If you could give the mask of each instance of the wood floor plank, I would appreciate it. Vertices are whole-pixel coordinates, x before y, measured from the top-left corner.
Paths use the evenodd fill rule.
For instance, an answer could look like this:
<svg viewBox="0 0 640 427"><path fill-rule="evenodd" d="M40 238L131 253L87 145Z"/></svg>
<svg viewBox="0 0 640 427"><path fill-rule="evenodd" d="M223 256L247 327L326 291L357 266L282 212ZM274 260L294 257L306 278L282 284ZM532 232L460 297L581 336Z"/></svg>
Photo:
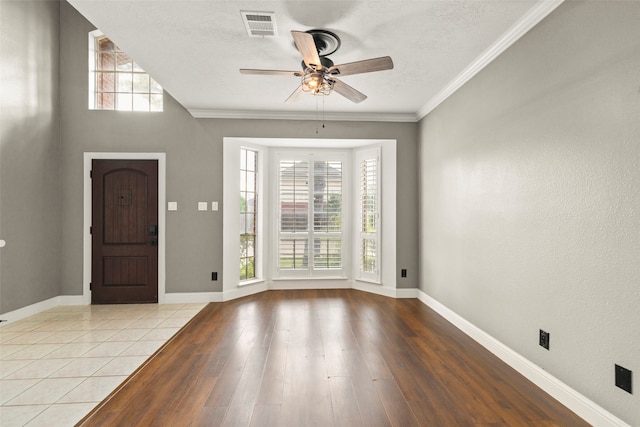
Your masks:
<svg viewBox="0 0 640 427"><path fill-rule="evenodd" d="M115 392L77 425L84 426L158 426L326 426L427 426L448 427L559 426L584 427L586 423L418 300L393 299L354 290L310 290L306 291L270 291L227 302L209 304Z"/></svg>
<svg viewBox="0 0 640 427"><path fill-rule="evenodd" d="M281 404L257 404L253 409L251 420L250 427L276 427L280 425L280 420Z"/></svg>
<svg viewBox="0 0 640 427"><path fill-rule="evenodd" d="M251 420L251 416L260 391L260 386L262 382L267 353L263 347L254 347L252 352L247 361L240 377L233 397L229 405L223 424L227 426L232 426L249 425Z"/></svg>
<svg viewBox="0 0 640 427"><path fill-rule="evenodd" d="M269 352L260 386L260 390L256 402L258 404L264 405L269 404L282 404L285 372L288 349L288 343L289 331L275 330L269 349Z"/></svg>
<svg viewBox="0 0 640 427"><path fill-rule="evenodd" d="M334 420L334 425L340 427L355 427L363 425L359 408L350 377L333 377L329 379L331 393L333 414Z"/></svg>
<svg viewBox="0 0 640 427"><path fill-rule="evenodd" d="M393 427L406 427L419 426L418 420L414 415L407 402L395 381L391 379L382 379L375 382L376 388L385 408L388 417Z"/></svg>
<svg viewBox="0 0 640 427"><path fill-rule="evenodd" d="M177 409L168 419L167 424L172 426L187 425L192 421L193 414L201 410L205 405L205 403L215 384L217 378L207 377L199 377L184 393L180 401Z"/></svg>
<svg viewBox="0 0 640 427"><path fill-rule="evenodd" d="M306 354L301 350L296 351L290 351L290 356L287 361L287 366L285 376L285 387L281 414L283 419L296 425L313 425L324 426L333 424L333 417L329 384L324 357L311 354Z"/></svg>
<svg viewBox="0 0 640 427"><path fill-rule="evenodd" d="M363 425L368 426L375 426L386 427L391 425L383 404L379 396L375 387L375 380L371 375L364 361L362 353L356 350L352 350L343 352L344 360L350 375L349 376L352 382L356 399L361 416Z"/></svg>

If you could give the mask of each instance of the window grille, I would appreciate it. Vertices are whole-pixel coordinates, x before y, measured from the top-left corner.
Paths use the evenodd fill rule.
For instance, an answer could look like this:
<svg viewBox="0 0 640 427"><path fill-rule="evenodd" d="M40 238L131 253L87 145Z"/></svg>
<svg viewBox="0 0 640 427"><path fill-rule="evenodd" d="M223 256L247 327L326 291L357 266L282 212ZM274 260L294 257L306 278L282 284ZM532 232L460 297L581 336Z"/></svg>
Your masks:
<svg viewBox="0 0 640 427"><path fill-rule="evenodd" d="M93 54L90 81L90 108L98 110L143 111L153 112L163 110L163 88L125 53L120 49L106 36L101 35L93 37L93 48L89 51Z"/></svg>
<svg viewBox="0 0 640 427"><path fill-rule="evenodd" d="M251 150L242 148L240 152L241 163L240 166L240 280L248 280L256 278L256 256L257 228L256 223L258 211L257 173L258 157L258 152Z"/></svg>

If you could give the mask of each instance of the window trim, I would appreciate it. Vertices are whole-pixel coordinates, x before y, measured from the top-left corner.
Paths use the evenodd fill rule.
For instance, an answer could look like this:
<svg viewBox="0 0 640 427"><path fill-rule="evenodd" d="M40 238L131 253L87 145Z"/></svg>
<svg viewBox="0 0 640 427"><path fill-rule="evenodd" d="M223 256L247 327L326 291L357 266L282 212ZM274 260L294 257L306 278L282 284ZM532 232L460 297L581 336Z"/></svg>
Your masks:
<svg viewBox="0 0 640 427"><path fill-rule="evenodd" d="M373 292L392 292L397 288L400 275L397 269L396 240L397 172L397 148L398 140L394 139L376 139L368 138L356 139L239 137L223 136L223 172L222 207L223 236L222 259L223 268L220 300L235 298L271 289L319 289L325 287L342 286L335 283L344 283L356 289L369 290ZM271 243L274 239L271 233L271 208L264 202L260 202L264 208L262 212L265 226L261 233L266 244L262 249L262 257L265 261L262 273L263 280L240 284L236 273L239 262L239 255L237 234L239 229L237 210L239 183L237 178L240 146L252 147L261 151L264 162L260 167L266 179L270 179L272 171L271 150L304 148L313 150L338 148L348 150L352 155L356 150L367 147L380 146L380 191L385 203L380 206L381 223L380 250L380 282L376 284L357 278L351 262L346 278L328 279L323 278L275 279L271 269ZM272 183L266 181L261 193L265 200L270 200ZM352 234L347 241L352 252L355 242ZM346 219L352 224L353 220Z"/></svg>

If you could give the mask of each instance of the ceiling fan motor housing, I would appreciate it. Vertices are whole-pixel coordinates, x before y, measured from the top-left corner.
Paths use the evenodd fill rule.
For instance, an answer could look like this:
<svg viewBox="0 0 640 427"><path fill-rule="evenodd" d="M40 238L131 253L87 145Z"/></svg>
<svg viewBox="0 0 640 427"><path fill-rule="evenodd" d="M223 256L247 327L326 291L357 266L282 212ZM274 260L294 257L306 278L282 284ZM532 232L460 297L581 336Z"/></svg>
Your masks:
<svg viewBox="0 0 640 427"><path fill-rule="evenodd" d="M322 29L312 29L305 32L312 35L321 64L323 68L330 68L335 64L327 56L336 52L341 45L341 42L339 36L330 31ZM307 67L303 60L302 63L302 69L306 71Z"/></svg>
<svg viewBox="0 0 640 427"><path fill-rule="evenodd" d="M339 36L332 32L327 30L321 29L314 29L306 31L306 32L312 35L316 46L317 51L319 56L322 57L330 55L338 50L341 45L341 42Z"/></svg>
<svg viewBox="0 0 640 427"><path fill-rule="evenodd" d="M332 60L326 57L322 56L320 56L320 61L323 68L327 69L333 66L334 64ZM304 59L301 63L302 69L304 72L307 68L307 67L304 61Z"/></svg>

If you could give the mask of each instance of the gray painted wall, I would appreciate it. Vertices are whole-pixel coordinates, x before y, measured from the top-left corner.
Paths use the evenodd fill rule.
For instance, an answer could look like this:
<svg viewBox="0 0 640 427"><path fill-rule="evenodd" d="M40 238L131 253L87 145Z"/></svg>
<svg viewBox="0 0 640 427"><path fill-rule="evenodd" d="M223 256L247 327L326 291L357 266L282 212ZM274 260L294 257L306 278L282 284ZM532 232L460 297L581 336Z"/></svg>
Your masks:
<svg viewBox="0 0 640 427"><path fill-rule="evenodd" d="M87 33L94 28L67 4L61 3L58 26L58 2L0 1L1 78L0 237L8 242L0 251L0 312L6 312L58 295L79 295L82 291L82 156L84 151L167 151L167 198L180 202L181 210L167 213L167 292L221 291L209 278L210 270L222 271L222 214L198 215L194 204L200 200L222 200L222 140L223 136L363 138L394 138L398 140L398 268L409 269L409 279L398 278L399 287L412 287L420 264L420 288L544 369L633 425L640 425L638 394L630 395L612 386L614 362L638 372L640 348L638 302L640 240L636 215L640 204L640 94L640 4L632 2L567 2L417 126L413 124L330 122L320 135L315 134L315 123L248 120L195 120L168 95L163 113L153 114L87 111ZM536 345L539 327L552 332L550 352ZM417 213L416 176L420 176L420 217ZM419 221L422 227L419 240L414 230Z"/></svg>
<svg viewBox="0 0 640 427"><path fill-rule="evenodd" d="M61 5L61 47L62 159L61 164L62 178L62 293L66 295L82 294L82 243L83 151L167 152L167 200L179 202L178 212L167 212L166 292L209 292L222 290L222 212L197 212L197 201L222 201L222 149L224 137L368 138L397 139L398 174L397 179L397 197L398 287L417 287L418 269L418 240L417 229L418 213L417 166L418 126L413 123L328 122L325 129L316 135L316 123L307 121L195 119L169 95L165 97L164 112L148 114L88 110L87 78L88 32L95 28L65 2ZM400 278L399 268L409 269L409 278ZM219 281L211 282L211 271L219 271Z"/></svg>
<svg viewBox="0 0 640 427"><path fill-rule="evenodd" d="M60 178L59 166L60 150L59 127L59 2L41 1L4 1L0 3L0 239L6 240L6 246L0 249L0 314L60 295Z"/></svg>
<svg viewBox="0 0 640 427"><path fill-rule="evenodd" d="M420 123L421 267L420 289L598 404L633 425L640 426L640 308L640 37L640 2L574 2L565 3L497 59ZM634 371L634 396L614 387L614 362ZM551 332L550 352L537 346L539 328Z"/></svg>

